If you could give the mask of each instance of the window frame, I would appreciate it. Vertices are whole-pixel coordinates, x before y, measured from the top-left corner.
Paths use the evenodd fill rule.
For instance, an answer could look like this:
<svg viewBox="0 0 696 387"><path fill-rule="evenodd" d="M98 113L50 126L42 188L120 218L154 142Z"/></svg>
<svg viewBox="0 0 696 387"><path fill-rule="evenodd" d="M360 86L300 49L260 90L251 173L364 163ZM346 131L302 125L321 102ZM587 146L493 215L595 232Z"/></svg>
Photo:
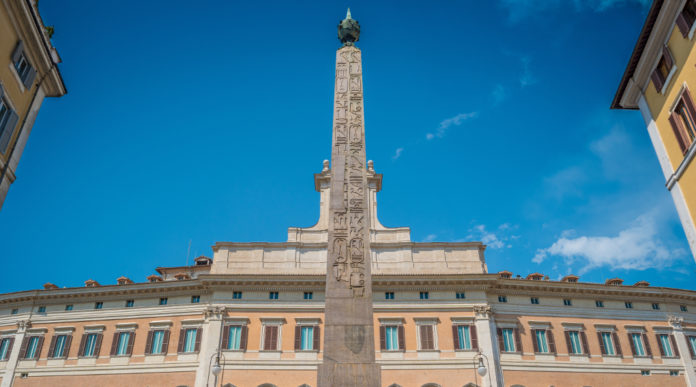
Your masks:
<svg viewBox="0 0 696 387"><path fill-rule="evenodd" d="M380 341L380 352L391 353L405 352L406 350L405 330L403 318L381 318L380 321L379 331L380 335L379 339ZM396 341L391 333L391 342L396 344L396 348L388 348L389 341L387 340L389 331L387 330L396 332Z"/></svg>
<svg viewBox="0 0 696 387"><path fill-rule="evenodd" d="M78 352L78 358L98 358L100 353L103 336L103 331L99 330L100 331L85 330L82 335L80 346ZM94 344L91 349L92 349L92 353L88 355L87 352L88 345L91 344L88 342L90 336L94 336Z"/></svg>
<svg viewBox="0 0 696 387"><path fill-rule="evenodd" d="M660 94L664 94L670 83L676 71L676 64L669 48L667 45L663 45L662 49L662 53L658 59L651 73L651 79L656 91ZM660 70L661 65L663 61L668 74L663 75Z"/></svg>
<svg viewBox="0 0 696 387"><path fill-rule="evenodd" d="M0 337L0 361L7 361L10 355L13 348L15 337L7 335L9 336L4 336Z"/></svg>
<svg viewBox="0 0 696 387"><path fill-rule="evenodd" d="M246 321L234 321L225 323L223 330L223 336L222 341L223 347L223 351L240 352L244 352L247 350L248 338L248 329ZM230 341L232 338L231 334L231 329L236 327L240 327L239 344L239 348L230 348Z"/></svg>
<svg viewBox="0 0 696 387"><path fill-rule="evenodd" d="M259 352L281 352L282 350L281 343L282 345L282 323L272 322L262 322L260 346ZM267 335L266 331L270 328L276 329L274 344L273 348L267 348Z"/></svg>
<svg viewBox="0 0 696 387"><path fill-rule="evenodd" d="M455 351L478 351L478 340L476 327L473 321L469 323L460 323L454 322L452 326L454 347ZM462 333L466 330L466 334L462 338ZM459 332L461 328L462 332Z"/></svg>
<svg viewBox="0 0 696 387"><path fill-rule="evenodd" d="M679 148L682 152L682 156L686 156L696 141L696 108L694 100L689 90L688 86L684 83L680 91L672 104L669 111L669 115L668 119ZM690 117L691 129L686 126L687 123L680 112L682 112Z"/></svg>
<svg viewBox="0 0 696 387"><path fill-rule="evenodd" d="M395 298L395 292L385 292L385 300L394 300Z"/></svg>

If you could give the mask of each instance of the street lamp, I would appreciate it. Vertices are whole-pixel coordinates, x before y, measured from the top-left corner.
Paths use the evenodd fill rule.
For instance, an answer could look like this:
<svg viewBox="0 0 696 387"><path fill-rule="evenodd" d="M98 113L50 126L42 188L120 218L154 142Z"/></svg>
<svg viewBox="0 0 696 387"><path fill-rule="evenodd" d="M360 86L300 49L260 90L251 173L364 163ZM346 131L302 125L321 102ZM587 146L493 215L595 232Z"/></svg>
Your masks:
<svg viewBox="0 0 696 387"><path fill-rule="evenodd" d="M479 375L483 378L486 374L487 373L487 369L484 364L483 362L483 358L481 357L479 357L479 362L477 371Z"/></svg>
<svg viewBox="0 0 696 387"><path fill-rule="evenodd" d="M487 356L479 352L473 357L474 367L476 369L476 373L481 376L481 380L482 384L485 384L484 377L487 375L488 369L490 366ZM484 358L486 362L484 364Z"/></svg>

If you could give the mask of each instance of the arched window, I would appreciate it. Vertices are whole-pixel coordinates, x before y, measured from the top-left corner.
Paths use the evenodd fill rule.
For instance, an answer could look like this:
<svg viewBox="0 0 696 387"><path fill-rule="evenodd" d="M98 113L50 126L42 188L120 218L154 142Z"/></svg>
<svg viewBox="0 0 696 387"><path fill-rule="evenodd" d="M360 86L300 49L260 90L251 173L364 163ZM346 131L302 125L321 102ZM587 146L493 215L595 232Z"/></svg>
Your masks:
<svg viewBox="0 0 696 387"><path fill-rule="evenodd" d="M462 387L480 387L480 386L474 383L470 382L471 383L468 383Z"/></svg>
<svg viewBox="0 0 696 387"><path fill-rule="evenodd" d="M265 383L258 386L259 387L277 387L276 385L269 383Z"/></svg>
<svg viewBox="0 0 696 387"><path fill-rule="evenodd" d="M303 384L299 386L297 387L311 387L311 386L307 384Z"/></svg>
<svg viewBox="0 0 696 387"><path fill-rule="evenodd" d="M512 385L510 386L512 387L525 387L524 385L516 384Z"/></svg>
<svg viewBox="0 0 696 387"><path fill-rule="evenodd" d="M401 385L394 383L389 386L387 387L402 387Z"/></svg>
<svg viewBox="0 0 696 387"><path fill-rule="evenodd" d="M233 385L234 384L228 383L226 384L224 384L223 387L237 387Z"/></svg>
<svg viewBox="0 0 696 387"><path fill-rule="evenodd" d="M435 383L427 383L421 386L422 387L442 387L439 384Z"/></svg>

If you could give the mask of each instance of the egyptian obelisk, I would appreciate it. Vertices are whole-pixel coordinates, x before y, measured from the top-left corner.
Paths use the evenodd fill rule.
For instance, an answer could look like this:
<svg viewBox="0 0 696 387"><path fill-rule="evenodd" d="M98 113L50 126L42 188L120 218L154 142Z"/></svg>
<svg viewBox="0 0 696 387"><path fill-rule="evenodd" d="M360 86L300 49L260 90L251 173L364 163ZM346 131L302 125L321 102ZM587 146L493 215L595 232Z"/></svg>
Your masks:
<svg viewBox="0 0 696 387"><path fill-rule="evenodd" d="M323 362L318 369L318 387L381 387L380 367L375 363L370 244L369 239L368 193L366 163L361 54L355 43L359 39L360 27L347 10L347 17L338 25L338 35L343 45L336 53L336 67L331 164L331 180L325 303L325 327L323 353Z"/></svg>

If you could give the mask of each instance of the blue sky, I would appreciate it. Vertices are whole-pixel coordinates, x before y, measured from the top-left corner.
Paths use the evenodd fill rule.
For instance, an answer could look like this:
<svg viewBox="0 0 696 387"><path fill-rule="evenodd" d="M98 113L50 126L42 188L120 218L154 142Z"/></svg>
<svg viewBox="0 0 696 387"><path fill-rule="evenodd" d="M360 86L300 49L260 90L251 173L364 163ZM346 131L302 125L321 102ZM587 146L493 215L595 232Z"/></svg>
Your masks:
<svg viewBox="0 0 696 387"><path fill-rule="evenodd" d="M608 109L649 7L645 1L500 0L481 2L423 1L279 2L136 2L104 1L40 2L45 23L56 26L53 39L64 60L61 68L69 94L44 103L17 172L18 176L0 213L0 240L5 275L0 292L39 288L44 282L80 287L89 277L107 285L123 274L141 283L158 266L186 265L189 239L192 257L212 254L211 246L218 241L285 241L287 226L310 226L317 220L319 196L313 189L313 177L330 153L336 26L348 5L361 24L368 156L385 178L379 198L379 217L386 226L411 226L413 241L484 241L489 270L495 272L505 269L524 276L537 270L555 279L572 272L594 283L617 276L629 283L646 279L654 285L696 289L695 266L639 112Z"/></svg>

